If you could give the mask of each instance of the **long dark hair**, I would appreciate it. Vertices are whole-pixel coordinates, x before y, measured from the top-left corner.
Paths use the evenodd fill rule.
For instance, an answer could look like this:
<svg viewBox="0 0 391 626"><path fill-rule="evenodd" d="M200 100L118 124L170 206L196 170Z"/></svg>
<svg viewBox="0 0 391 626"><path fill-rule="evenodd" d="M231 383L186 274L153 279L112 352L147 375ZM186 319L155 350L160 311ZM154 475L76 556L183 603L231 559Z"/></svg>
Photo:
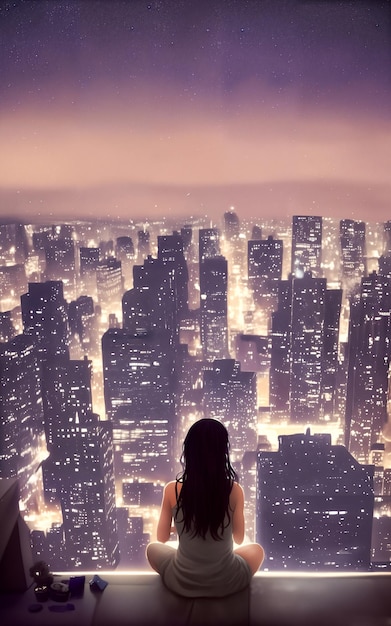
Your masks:
<svg viewBox="0 0 391 626"><path fill-rule="evenodd" d="M183 531L191 532L194 537L198 535L205 539L208 529L214 540L222 539L222 534L230 519L229 498L233 483L238 477L230 462L229 455L229 443L228 432L220 421L209 418L203 418L194 423L189 430L184 440L181 460L183 471L176 481L183 485L177 499L177 508L175 519L183 518L184 526Z"/></svg>

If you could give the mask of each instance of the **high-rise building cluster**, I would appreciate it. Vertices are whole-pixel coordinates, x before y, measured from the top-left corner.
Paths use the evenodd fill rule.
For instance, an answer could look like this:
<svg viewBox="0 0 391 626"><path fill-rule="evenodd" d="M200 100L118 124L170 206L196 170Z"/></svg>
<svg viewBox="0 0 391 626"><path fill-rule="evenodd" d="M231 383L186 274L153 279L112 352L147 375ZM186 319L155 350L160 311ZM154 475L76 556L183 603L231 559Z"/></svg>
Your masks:
<svg viewBox="0 0 391 626"><path fill-rule="evenodd" d="M391 224L298 215L289 220L241 221L232 208L215 224L202 217L183 223L164 219L147 222L72 222L54 225L10 223L0 224L0 479L19 479L22 511L30 528L34 555L49 561L53 569L138 568L146 566L144 549L155 528L164 483L178 475L184 434L193 422L205 416L221 420L229 430L232 460L245 490L248 537L265 545L265 569L309 570L389 568L391 561L391 428L389 424L391 335Z"/></svg>

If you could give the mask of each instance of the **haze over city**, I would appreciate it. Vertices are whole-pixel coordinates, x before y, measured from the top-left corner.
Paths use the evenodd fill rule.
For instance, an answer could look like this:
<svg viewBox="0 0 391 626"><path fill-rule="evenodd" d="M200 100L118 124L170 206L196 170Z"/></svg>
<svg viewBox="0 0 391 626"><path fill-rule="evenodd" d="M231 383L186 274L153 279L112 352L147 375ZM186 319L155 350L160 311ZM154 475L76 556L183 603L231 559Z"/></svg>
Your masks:
<svg viewBox="0 0 391 626"><path fill-rule="evenodd" d="M133 218L176 215L209 215L212 219L233 206L240 216L288 216L295 213L383 220L388 209L391 186L389 175L391 136L390 21L389 2L219 1L109 1L73 2L69 1L4 2L0 7L0 68L3 86L0 107L0 214L5 218L16 215L25 219L48 216Z"/></svg>

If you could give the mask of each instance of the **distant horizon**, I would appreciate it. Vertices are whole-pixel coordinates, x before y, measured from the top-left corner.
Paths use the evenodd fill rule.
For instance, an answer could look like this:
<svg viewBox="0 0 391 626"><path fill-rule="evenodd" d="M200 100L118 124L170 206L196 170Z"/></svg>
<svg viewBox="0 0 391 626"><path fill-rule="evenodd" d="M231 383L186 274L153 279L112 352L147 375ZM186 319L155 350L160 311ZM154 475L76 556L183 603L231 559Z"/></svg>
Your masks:
<svg viewBox="0 0 391 626"><path fill-rule="evenodd" d="M0 221L5 222L20 221L24 223L74 220L145 221L159 219L185 220L206 218L218 224L225 212L233 210L241 220L289 220L294 215L318 215L325 218L346 219L369 222L385 222L391 219L391 209L389 191L385 185L371 188L366 184L354 184L299 181L280 181L271 183L192 186L188 185L108 184L88 188L0 190Z"/></svg>

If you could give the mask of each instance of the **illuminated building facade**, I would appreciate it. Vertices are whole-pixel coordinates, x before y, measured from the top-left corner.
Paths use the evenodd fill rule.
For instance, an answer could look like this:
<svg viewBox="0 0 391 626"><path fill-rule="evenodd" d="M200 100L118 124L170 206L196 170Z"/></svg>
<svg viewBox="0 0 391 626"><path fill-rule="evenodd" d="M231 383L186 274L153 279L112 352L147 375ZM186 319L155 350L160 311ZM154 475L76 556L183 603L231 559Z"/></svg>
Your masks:
<svg viewBox="0 0 391 626"><path fill-rule="evenodd" d="M306 272L312 272L314 277L321 277L322 243L322 217L316 216L293 216L292 223L292 243L291 272L293 276L300 277Z"/></svg>
<svg viewBox="0 0 391 626"><path fill-rule="evenodd" d="M104 392L106 411L113 424L116 474L119 480L139 479L144 480L168 480L171 475L173 433L175 429L175 396L174 359L169 335L163 331L137 334L121 329L110 329L102 336L102 348L104 375Z"/></svg>
<svg viewBox="0 0 391 626"><path fill-rule="evenodd" d="M374 501L373 486L373 467L360 465L344 447L331 445L331 435L311 435L308 430L306 434L279 436L279 449L275 452L259 452L257 470L257 541L263 545L266 555L264 566L266 570L303 570L334 571L338 569L359 570L369 570L370 562L372 522Z"/></svg>
<svg viewBox="0 0 391 626"><path fill-rule="evenodd" d="M209 360L217 358L226 358L228 355L228 330L227 307L228 273L227 260L222 256L217 256L212 258L206 258L200 264L200 327L201 341L204 357Z"/></svg>
<svg viewBox="0 0 391 626"><path fill-rule="evenodd" d="M42 283L28 283L28 293L21 295L21 301L22 319L25 333L29 335L34 339L40 358L47 359L59 356L69 356L69 332L67 310L67 306L63 291L63 283L59 281L49 281Z"/></svg>
<svg viewBox="0 0 391 626"><path fill-rule="evenodd" d="M63 552L67 567L83 567L88 569L92 567L114 567L118 564L119 556L116 518L112 434L112 425L108 422L100 422L97 415L92 412L91 385L91 362L86 359L81 361L73 360L63 360L45 367L43 381L43 392L46 439L50 455L43 463L44 494L47 502L60 504L62 513Z"/></svg>
<svg viewBox="0 0 391 626"><path fill-rule="evenodd" d="M277 240L270 236L265 240L248 240L248 276L249 286L253 293L255 301L261 304L270 306L274 304L278 291L278 282L282 277L283 244L282 240Z"/></svg>
<svg viewBox="0 0 391 626"><path fill-rule="evenodd" d="M151 330L169 331L172 343L176 343L179 335L179 316L177 308L178 293L177 286L180 281L174 262L168 262L148 256L144 261L143 265L136 265L133 269L133 280L134 288L125 293L122 299L123 323L123 328L137 332L147 332Z"/></svg>
<svg viewBox="0 0 391 626"><path fill-rule="evenodd" d="M121 262L113 257L109 257L98 264L96 272L97 284L97 292L98 302L107 313L115 313L121 306L121 302L123 291L123 282Z"/></svg>
<svg viewBox="0 0 391 626"><path fill-rule="evenodd" d="M9 341L0 345L0 404L1 408L0 423L0 478L18 478L22 502L26 507L30 508L29 498L33 500L36 495L35 490L34 476L41 460L41 450L43 434L43 416L41 386L41 374L34 342L32 337L25 335L18 335Z"/></svg>
<svg viewBox="0 0 391 626"><path fill-rule="evenodd" d="M340 221L340 238L342 269L342 273L344 278L360 280L359 279L366 275L366 248L365 241L366 227L364 222L346 219Z"/></svg>
<svg viewBox="0 0 391 626"><path fill-rule="evenodd" d="M179 319L188 312L188 270L186 261L184 255L184 248L182 236L179 233L175 232L171 235L158 236L158 259L166 265L174 270L175 282L175 308Z"/></svg>
<svg viewBox="0 0 391 626"><path fill-rule="evenodd" d="M371 449L374 444L381 442L382 431L387 419L387 400L388 380L391 351L390 339L391 335L391 280L374 272L361 281L360 293L351 298L350 307L348 370L345 423L346 431L346 445L355 458L363 463L368 462Z"/></svg>
<svg viewBox="0 0 391 626"><path fill-rule="evenodd" d="M291 422L304 423L320 420L334 408L335 398L335 386L337 371L337 356L340 308L342 294L340 290L327 291L326 279L312 277L311 273L305 273L303 277L280 282L278 308L272 316L272 334L270 384L270 401L272 413L290 418Z"/></svg>
<svg viewBox="0 0 391 626"><path fill-rule="evenodd" d="M256 374L252 372L242 372L239 362L232 359L220 359L214 361L210 367L205 368L203 375L204 413L206 417L212 417L221 420L227 428L230 436L230 449L233 460L241 462L243 455L243 451L256 449L257 441L257 407Z"/></svg>

